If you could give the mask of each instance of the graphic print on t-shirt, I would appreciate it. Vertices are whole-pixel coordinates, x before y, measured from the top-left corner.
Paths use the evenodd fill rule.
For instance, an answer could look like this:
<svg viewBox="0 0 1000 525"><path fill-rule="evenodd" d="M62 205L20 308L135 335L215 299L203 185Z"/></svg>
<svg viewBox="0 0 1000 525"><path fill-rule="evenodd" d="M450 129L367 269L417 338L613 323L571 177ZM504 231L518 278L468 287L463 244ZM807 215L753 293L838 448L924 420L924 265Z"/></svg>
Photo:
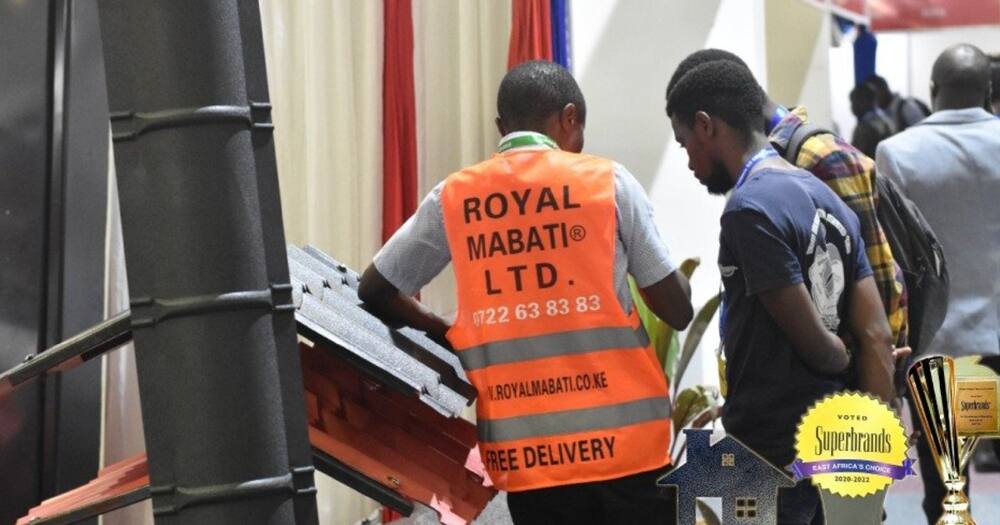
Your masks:
<svg viewBox="0 0 1000 525"><path fill-rule="evenodd" d="M720 264L719 266L720 272L723 278L728 278L733 276L738 269L738 266L734 265L724 265Z"/></svg>
<svg viewBox="0 0 1000 525"><path fill-rule="evenodd" d="M833 332L838 330L841 320L838 313L838 305L845 288L845 276L844 259L852 252L851 239L846 229L837 218L821 209L817 209L811 228L810 242L806 254L812 259L807 272L810 285L810 296L820 315L825 327ZM832 229L836 231L842 241L844 253L828 236Z"/></svg>

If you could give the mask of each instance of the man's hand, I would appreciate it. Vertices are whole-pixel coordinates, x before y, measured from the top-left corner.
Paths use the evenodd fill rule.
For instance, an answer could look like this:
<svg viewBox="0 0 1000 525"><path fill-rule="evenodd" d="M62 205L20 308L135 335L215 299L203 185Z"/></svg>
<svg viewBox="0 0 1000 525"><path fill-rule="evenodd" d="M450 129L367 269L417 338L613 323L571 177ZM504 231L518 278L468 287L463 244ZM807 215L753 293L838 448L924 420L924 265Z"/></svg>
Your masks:
<svg viewBox="0 0 1000 525"><path fill-rule="evenodd" d="M365 271L361 278L358 289L358 294L361 299L375 315L389 322L393 322L408 326L425 332L430 338L447 349L452 350L446 336L449 326L447 322L413 298L403 294L391 283L371 264Z"/></svg>
<svg viewBox="0 0 1000 525"><path fill-rule="evenodd" d="M805 286L802 283L760 292L759 297L764 307L791 342L798 355L808 367L821 374L838 374L846 370L849 363L849 357L843 341L825 327L816 308L813 303Z"/></svg>

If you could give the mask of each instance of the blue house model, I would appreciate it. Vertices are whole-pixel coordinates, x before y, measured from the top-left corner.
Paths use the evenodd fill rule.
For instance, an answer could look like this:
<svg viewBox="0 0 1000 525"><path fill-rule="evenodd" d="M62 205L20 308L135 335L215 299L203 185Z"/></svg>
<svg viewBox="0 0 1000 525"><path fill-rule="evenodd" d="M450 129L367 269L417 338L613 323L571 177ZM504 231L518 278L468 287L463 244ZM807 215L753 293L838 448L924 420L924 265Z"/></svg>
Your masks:
<svg viewBox="0 0 1000 525"><path fill-rule="evenodd" d="M677 487L678 525L695 525L696 498L721 497L723 509L722 522L727 525L734 524L772 525L776 523L778 490L783 487L791 487L796 484L789 476L756 454L736 439L728 436L711 445L711 430L686 429L687 461L659 480L657 485L664 486L672 485Z"/></svg>

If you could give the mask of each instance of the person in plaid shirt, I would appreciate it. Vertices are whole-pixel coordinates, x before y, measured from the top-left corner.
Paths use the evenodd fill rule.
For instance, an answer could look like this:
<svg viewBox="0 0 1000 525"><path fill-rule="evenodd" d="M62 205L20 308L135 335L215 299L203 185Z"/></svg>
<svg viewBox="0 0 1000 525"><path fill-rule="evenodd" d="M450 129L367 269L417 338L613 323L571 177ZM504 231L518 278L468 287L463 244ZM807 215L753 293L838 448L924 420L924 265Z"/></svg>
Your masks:
<svg viewBox="0 0 1000 525"><path fill-rule="evenodd" d="M803 142L795 163L797 167L808 171L828 185L858 217L862 230L861 234L866 247L866 254L874 272L875 279L897 346L906 346L907 315L904 281L902 271L895 261L886 237L876 217L875 162L839 136L829 133L813 135ZM767 120L765 129L771 143L783 151L788 145L793 133L798 126L808 121L808 111L801 106L788 111L765 95L761 114ZM701 64L718 60L732 61L747 67L745 62L733 53L718 49L704 49L691 54L680 63L669 82L667 89L667 95L686 72Z"/></svg>
<svg viewBox="0 0 1000 525"><path fill-rule="evenodd" d="M837 135L827 133L813 136L802 143L795 165L812 173L823 181L857 214L862 226L862 236L866 245L866 253L873 269L881 298L898 346L905 345L905 331L907 323L906 307L904 302L905 286L901 270L895 262L886 237L876 217L875 162ZM806 109L800 106L788 112L769 132L770 141L779 147L788 145L788 141L797 126L809 120Z"/></svg>

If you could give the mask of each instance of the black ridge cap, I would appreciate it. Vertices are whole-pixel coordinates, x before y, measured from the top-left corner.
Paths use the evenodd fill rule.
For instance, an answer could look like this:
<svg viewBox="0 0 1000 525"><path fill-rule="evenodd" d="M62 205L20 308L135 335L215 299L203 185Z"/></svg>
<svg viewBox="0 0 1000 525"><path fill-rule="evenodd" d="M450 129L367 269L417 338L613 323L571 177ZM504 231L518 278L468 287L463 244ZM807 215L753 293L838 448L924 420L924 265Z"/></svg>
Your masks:
<svg viewBox="0 0 1000 525"><path fill-rule="evenodd" d="M389 489L377 481L360 473L333 457L314 447L313 452L314 463L317 470L353 488L364 495L373 499L399 512L405 516L411 515L414 509L414 503L396 492Z"/></svg>
<svg viewBox="0 0 1000 525"><path fill-rule="evenodd" d="M344 274L348 279L346 284L355 290L358 286L360 278L360 274L342 263L334 259L324 252L312 245L304 245L301 250L327 265L332 269Z"/></svg>
<svg viewBox="0 0 1000 525"><path fill-rule="evenodd" d="M124 311L38 354L28 356L23 363L7 371L0 375L0 399L26 381L47 372L56 372L72 368L94 357L128 342L131 338L131 323L129 311Z"/></svg>
<svg viewBox="0 0 1000 525"><path fill-rule="evenodd" d="M441 384L449 388L468 400L467 407L477 398L478 392L473 385L460 377L454 368L448 363L432 353L417 342L410 336L396 329L391 329L390 333L395 346L417 361L423 364L439 374Z"/></svg>
<svg viewBox="0 0 1000 525"><path fill-rule="evenodd" d="M364 373L391 388L409 396L418 397L422 395L420 388L406 381L364 357L364 353L357 350L337 336L331 333L314 321L303 315L296 315L299 335L316 343L334 355L346 361Z"/></svg>
<svg viewBox="0 0 1000 525"><path fill-rule="evenodd" d="M477 396L477 390L467 380L456 356L449 350L430 339L422 332L409 328L390 325L379 319L357 297L355 288L357 272L318 249L311 246L300 248L290 244L287 249L293 277L305 282L321 280L329 285L320 290L311 290L315 285L309 287L313 296L330 305L344 301L326 296L331 293L361 309L371 318L380 322L385 326L391 344L414 360L430 369L439 376L439 383L466 399L466 406L470 406ZM451 355L454 363L442 358L443 354ZM430 350L431 344L437 352Z"/></svg>

